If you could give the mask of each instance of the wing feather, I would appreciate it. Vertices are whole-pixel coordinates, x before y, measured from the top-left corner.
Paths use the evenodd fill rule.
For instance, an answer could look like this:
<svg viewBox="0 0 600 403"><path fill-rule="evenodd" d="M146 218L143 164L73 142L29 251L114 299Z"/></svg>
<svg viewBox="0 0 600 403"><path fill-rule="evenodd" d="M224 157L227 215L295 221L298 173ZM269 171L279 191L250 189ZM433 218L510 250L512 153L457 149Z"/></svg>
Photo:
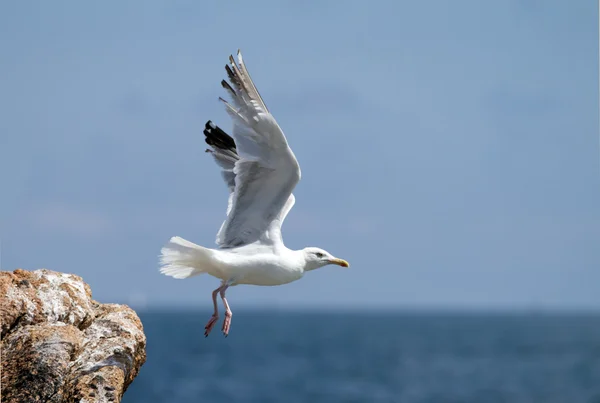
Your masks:
<svg viewBox="0 0 600 403"><path fill-rule="evenodd" d="M212 150L208 150L222 169L222 175L230 191L230 195L226 218L217 235L217 244L222 248L238 247L255 242L270 243L282 242L281 235L281 224L294 204L295 199L292 193L301 176L300 168L283 132L267 108L251 78L242 59L241 52L238 51L238 66L232 56L226 69L231 85L225 81L221 83L223 87L232 98L232 104L220 98L223 102L234 123L232 138L210 121L205 126L206 143L212 146Z"/></svg>
<svg viewBox="0 0 600 403"><path fill-rule="evenodd" d="M213 148L205 150L212 155L217 163L222 169L221 173L230 192L227 214L230 212L235 188L235 179L236 175L234 171L235 164L240 158L236 150L236 145L234 139L222 130L219 126L215 125L212 121L208 121L205 126L204 133L206 137L205 142ZM295 199L292 193L288 199L284 207L279 214L278 221L273 223L281 225L285 218L295 203ZM272 223L271 229L274 227Z"/></svg>

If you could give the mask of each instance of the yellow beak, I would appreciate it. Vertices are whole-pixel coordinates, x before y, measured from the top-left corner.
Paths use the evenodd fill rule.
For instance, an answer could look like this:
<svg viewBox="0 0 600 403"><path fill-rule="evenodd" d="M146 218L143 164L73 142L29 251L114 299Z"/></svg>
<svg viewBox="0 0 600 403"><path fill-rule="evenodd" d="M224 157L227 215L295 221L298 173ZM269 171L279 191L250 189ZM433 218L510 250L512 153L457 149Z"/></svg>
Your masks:
<svg viewBox="0 0 600 403"><path fill-rule="evenodd" d="M349 267L349 263L345 260L336 258L335 259L331 259L330 262L331 264L335 264L340 266L343 267Z"/></svg>

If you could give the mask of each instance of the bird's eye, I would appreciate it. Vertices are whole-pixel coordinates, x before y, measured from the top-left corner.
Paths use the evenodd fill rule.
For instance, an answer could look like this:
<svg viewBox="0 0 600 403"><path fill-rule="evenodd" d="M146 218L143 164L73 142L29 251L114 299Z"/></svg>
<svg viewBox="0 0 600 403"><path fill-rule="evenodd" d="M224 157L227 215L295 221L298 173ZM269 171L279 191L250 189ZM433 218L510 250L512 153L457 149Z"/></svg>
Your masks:
<svg viewBox="0 0 600 403"><path fill-rule="evenodd" d="M324 254L320 252L316 252L316 256L319 258L325 257L324 256Z"/></svg>

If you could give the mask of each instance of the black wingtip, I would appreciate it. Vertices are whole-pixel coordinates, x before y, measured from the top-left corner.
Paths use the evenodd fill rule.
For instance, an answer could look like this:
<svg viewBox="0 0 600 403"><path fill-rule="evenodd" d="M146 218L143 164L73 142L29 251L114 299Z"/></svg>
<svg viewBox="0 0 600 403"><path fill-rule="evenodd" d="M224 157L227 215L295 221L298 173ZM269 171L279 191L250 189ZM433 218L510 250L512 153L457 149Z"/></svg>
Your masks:
<svg viewBox="0 0 600 403"><path fill-rule="evenodd" d="M237 95L235 91L231 86L226 80L222 80L221 83L222 87L229 92L232 97L237 97Z"/></svg>
<svg viewBox="0 0 600 403"><path fill-rule="evenodd" d="M216 125L210 120L208 120L205 125L204 131L203 132L205 136L205 142L209 145L222 149L236 151L236 145L234 139L226 133L220 128Z"/></svg>

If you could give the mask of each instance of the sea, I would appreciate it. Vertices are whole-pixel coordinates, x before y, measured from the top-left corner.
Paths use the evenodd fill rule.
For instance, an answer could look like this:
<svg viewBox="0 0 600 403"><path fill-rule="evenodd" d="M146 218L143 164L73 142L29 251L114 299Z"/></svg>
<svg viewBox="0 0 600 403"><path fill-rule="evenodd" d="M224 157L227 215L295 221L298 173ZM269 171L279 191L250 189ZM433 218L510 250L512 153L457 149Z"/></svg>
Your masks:
<svg viewBox="0 0 600 403"><path fill-rule="evenodd" d="M600 314L503 313L379 311L235 311L230 334L226 339L220 332L220 322L207 339L203 336L204 326L212 312L161 310L139 312L147 337L147 361L123 397L123 403L243 402L248 403L336 403L340 402L451 403L600 403Z"/></svg>

